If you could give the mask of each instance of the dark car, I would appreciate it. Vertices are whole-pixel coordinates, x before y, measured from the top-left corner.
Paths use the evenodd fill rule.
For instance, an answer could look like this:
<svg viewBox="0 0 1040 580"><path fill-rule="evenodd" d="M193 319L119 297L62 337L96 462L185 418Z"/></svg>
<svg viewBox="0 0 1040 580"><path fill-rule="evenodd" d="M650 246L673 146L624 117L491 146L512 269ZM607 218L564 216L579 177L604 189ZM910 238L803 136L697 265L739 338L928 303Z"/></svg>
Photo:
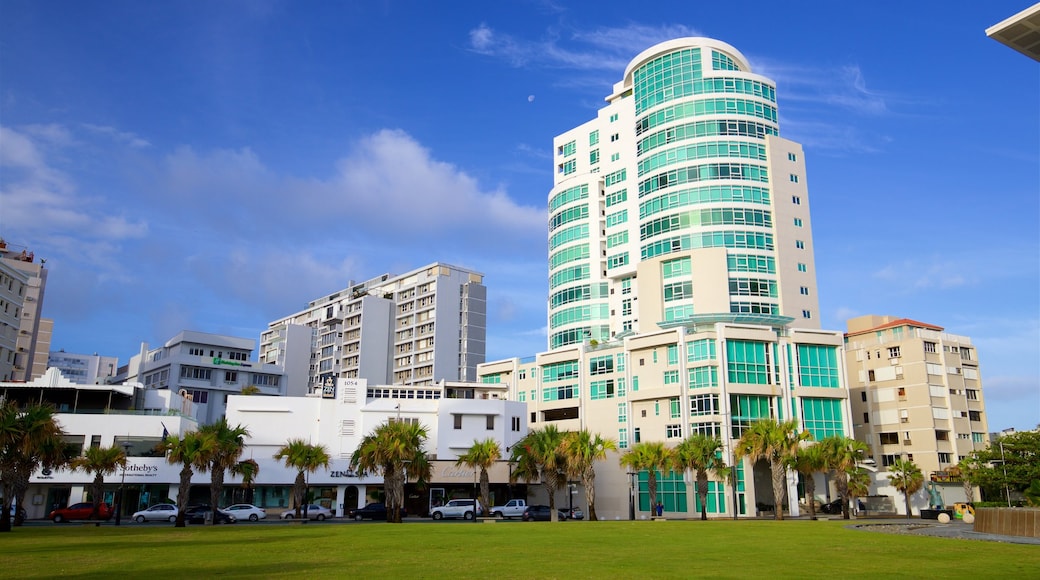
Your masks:
<svg viewBox="0 0 1040 580"><path fill-rule="evenodd" d="M51 511L47 517L57 523L74 520L84 520L91 519L93 512L93 503L89 502L81 502L62 508ZM110 505L103 503L98 506L97 517L93 519L108 520L113 513Z"/></svg>
<svg viewBox="0 0 1040 580"><path fill-rule="evenodd" d="M360 522L362 519L383 520L387 520L387 508L384 502L374 502L368 504L362 508L357 508L348 512L346 516ZM401 517L407 517L406 509L401 507Z"/></svg>
<svg viewBox="0 0 1040 580"><path fill-rule="evenodd" d="M842 501L840 498L835 500L828 503L822 504L820 507L820 511L825 514L839 514L843 513L842 508Z"/></svg>
<svg viewBox="0 0 1040 580"><path fill-rule="evenodd" d="M551 521L551 512L549 506L545 505L529 505L522 515L522 521ZM567 513L563 510L558 509L557 512L559 521L565 521L567 518Z"/></svg>
<svg viewBox="0 0 1040 580"><path fill-rule="evenodd" d="M204 524L210 521L212 517L213 511L209 505L194 505L185 509L185 518L186 522L194 524ZM236 523L237 519L221 510L216 510L216 520L218 524Z"/></svg>

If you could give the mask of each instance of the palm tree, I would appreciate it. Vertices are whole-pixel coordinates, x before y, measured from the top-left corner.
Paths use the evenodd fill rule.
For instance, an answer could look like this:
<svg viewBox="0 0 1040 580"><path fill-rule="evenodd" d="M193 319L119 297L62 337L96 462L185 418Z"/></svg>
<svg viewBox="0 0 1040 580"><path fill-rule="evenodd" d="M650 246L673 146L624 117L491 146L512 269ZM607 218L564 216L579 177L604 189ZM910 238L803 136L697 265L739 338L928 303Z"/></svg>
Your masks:
<svg viewBox="0 0 1040 580"><path fill-rule="evenodd" d="M835 435L824 439L819 442L823 446L828 468L835 472L835 483L839 497L842 501L843 519L850 519L849 506L850 499L848 489L849 476L858 468L859 463L869 450L868 446L863 442L847 437Z"/></svg>
<svg viewBox="0 0 1040 580"><path fill-rule="evenodd" d="M673 449L672 466L677 471L691 471L696 472L697 492L701 507L701 520L707 520L706 510L709 478L709 472L713 473L718 479L724 479L729 475L729 470L722 458L723 447L720 439L702 434L696 434L685 439Z"/></svg>
<svg viewBox="0 0 1040 580"><path fill-rule="evenodd" d="M905 505L908 520L912 515L909 496L918 491L922 488L924 481L923 475L919 467L911 461L903 459L898 459L889 468L889 477L893 486L899 491L904 494Z"/></svg>
<svg viewBox="0 0 1040 580"><path fill-rule="evenodd" d="M0 532L11 531L10 511L13 504L24 505L24 497L29 485L30 476L39 468L57 468L67 464L71 457L70 447L63 439L65 434L54 417L54 408L48 405L30 405L21 409L13 401L6 401L0 408L0 485L2 485L3 505L0 515Z"/></svg>
<svg viewBox="0 0 1040 580"><path fill-rule="evenodd" d="M491 506L490 500L489 481L488 469L492 467L501 457L500 447L495 439L489 438L482 441L474 440L474 443L467 452L459 457L456 466L466 466L472 469L479 469L480 499L485 510L490 510Z"/></svg>
<svg viewBox="0 0 1040 580"><path fill-rule="evenodd" d="M203 474L208 468L209 464L208 459L216 446L216 442L212 435L193 431L185 433L180 436L168 436L161 445L167 453L167 461L171 464L181 464L180 481L176 500L178 509L176 527L185 527L185 513L194 469Z"/></svg>
<svg viewBox="0 0 1040 580"><path fill-rule="evenodd" d="M858 467L849 474L847 486L850 504L856 502L857 499L868 495L871 481L871 477L869 473L865 468Z"/></svg>
<svg viewBox="0 0 1040 580"><path fill-rule="evenodd" d="M974 502L974 480L976 472L979 466L979 462L976 456L970 455L960 461L957 465L950 469L951 476L960 478L967 503Z"/></svg>
<svg viewBox="0 0 1040 580"><path fill-rule="evenodd" d="M83 455L72 460L71 467L75 470L82 470L89 474L94 472L94 478L91 488L93 507L90 519L96 519L104 496L104 479L106 475L113 474L121 467L126 467L126 452L118 446L110 447L89 447ZM117 507L122 510L122 505Z"/></svg>
<svg viewBox="0 0 1040 580"><path fill-rule="evenodd" d="M805 490L805 500L807 504L811 520L817 520L815 505L815 474L827 469L827 463L824 447L818 443L798 448L790 466L803 475Z"/></svg>
<svg viewBox="0 0 1040 580"><path fill-rule="evenodd" d="M771 419L764 419L755 422L743 434L737 443L736 454L737 459L748 457L753 464L760 459L768 461L770 467L774 501L774 519L783 520L783 503L786 492L787 465L795 455L801 442L812 438L808 432L798 432L796 420L781 422Z"/></svg>
<svg viewBox="0 0 1040 580"><path fill-rule="evenodd" d="M431 464L424 447L428 434L427 428L419 424L392 420L378 426L373 432L363 438L351 458L350 467L361 476L368 473L382 473L387 506L387 521L394 523L401 523L401 510L404 506L404 488L406 476L416 477L418 486L424 487L431 477Z"/></svg>
<svg viewBox="0 0 1040 580"><path fill-rule="evenodd" d="M558 521L556 506L556 493L566 481L567 458L564 452L565 433L560 431L553 425L548 425L542 429L530 431L521 441L514 445L510 462L517 466L512 472L512 482L522 478L529 483L533 481L544 485L548 495L551 521Z"/></svg>
<svg viewBox="0 0 1040 580"><path fill-rule="evenodd" d="M328 468L330 463L330 457L326 447L322 445L313 445L302 439L290 439L275 453L274 458L284 460L284 465L299 470L293 487L295 506L295 515L298 520L301 516L301 511L307 500L305 496L307 486L305 474L315 472L320 468Z"/></svg>
<svg viewBox="0 0 1040 580"><path fill-rule="evenodd" d="M590 521L597 521L597 517L595 509L595 480L596 476L594 466L595 461L605 459L607 450L617 450L617 443L610 439L604 439L598 434L593 434L586 430L577 431L567 434L564 450L570 478L572 476L580 480L584 489Z"/></svg>
<svg viewBox="0 0 1040 580"><path fill-rule="evenodd" d="M657 472L666 470L671 464L671 452L660 442L640 442L633 445L619 458L619 462L623 466L636 471L648 471L648 487L651 513L654 514L654 507L657 502Z"/></svg>
<svg viewBox="0 0 1040 580"><path fill-rule="evenodd" d="M258 463L252 459L247 459L236 464L230 471L233 475L239 475L243 478L241 486L244 491L243 497L244 503L253 504L253 491L256 477L260 469Z"/></svg>
<svg viewBox="0 0 1040 580"><path fill-rule="evenodd" d="M234 427L229 426L225 417L216 422L199 428L200 433L211 435L215 442L211 455L207 458L211 477L210 496L210 502L211 508L214 512L218 509L223 489L223 484L226 471L232 469L237 465L245 446L245 438L250 436L249 432L242 424ZM212 517L212 524L217 525L218 517Z"/></svg>

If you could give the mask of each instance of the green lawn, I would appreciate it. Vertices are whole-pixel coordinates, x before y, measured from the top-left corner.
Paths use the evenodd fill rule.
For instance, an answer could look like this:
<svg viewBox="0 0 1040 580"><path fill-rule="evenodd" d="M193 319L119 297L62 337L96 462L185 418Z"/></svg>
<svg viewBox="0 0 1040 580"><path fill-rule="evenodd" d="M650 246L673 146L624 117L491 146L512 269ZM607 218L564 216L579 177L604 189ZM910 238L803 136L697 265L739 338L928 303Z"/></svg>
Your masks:
<svg viewBox="0 0 1040 580"><path fill-rule="evenodd" d="M699 575L721 578L892 577L1040 578L1040 547L846 530L844 521L685 521L639 522L492 523L332 524L243 525L183 528L125 525L121 527L82 525L22 527L0 537L4 578L47 578L62 575L127 579L294 576L384 578L686 578Z"/></svg>

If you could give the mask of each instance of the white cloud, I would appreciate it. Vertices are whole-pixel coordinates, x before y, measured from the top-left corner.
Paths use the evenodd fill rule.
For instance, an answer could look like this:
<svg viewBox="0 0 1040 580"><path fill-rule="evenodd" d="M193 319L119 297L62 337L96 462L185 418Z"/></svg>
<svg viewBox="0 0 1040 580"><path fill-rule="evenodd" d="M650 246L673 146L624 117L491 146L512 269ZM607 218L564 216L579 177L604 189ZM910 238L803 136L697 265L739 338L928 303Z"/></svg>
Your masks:
<svg viewBox="0 0 1040 580"><path fill-rule="evenodd" d="M147 222L121 215L125 210L120 207L105 207L106 199L104 195L83 195L63 172L50 166L31 134L55 145L74 143L65 129L53 125L31 127L29 132L21 132L5 127L0 127L0 165L10 167L0 188L0 196L3 200L2 218L5 229L16 231L19 236L41 242L40 237L72 234L94 240L117 240L141 237L148 231Z"/></svg>
<svg viewBox="0 0 1040 580"><path fill-rule="evenodd" d="M150 143L131 132L120 131L112 127L89 124L84 124L83 127L90 131L110 138L116 141L127 145L133 148L145 148L150 147Z"/></svg>

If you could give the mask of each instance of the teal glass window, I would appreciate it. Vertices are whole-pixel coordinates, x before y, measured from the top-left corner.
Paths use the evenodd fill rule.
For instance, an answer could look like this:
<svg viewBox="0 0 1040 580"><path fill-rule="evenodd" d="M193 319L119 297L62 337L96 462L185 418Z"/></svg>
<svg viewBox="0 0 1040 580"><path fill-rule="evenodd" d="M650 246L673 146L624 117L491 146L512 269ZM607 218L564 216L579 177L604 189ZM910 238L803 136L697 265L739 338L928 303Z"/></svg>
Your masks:
<svg viewBox="0 0 1040 580"><path fill-rule="evenodd" d="M840 388L841 384L837 356L837 347L832 346L801 344L797 345L798 375L800 385L806 387L817 387Z"/></svg>
<svg viewBox="0 0 1040 580"><path fill-rule="evenodd" d="M574 201L588 198L588 184L581 185L569 188L553 196L550 200L549 207L549 211L552 212L562 206Z"/></svg>
<svg viewBox="0 0 1040 580"><path fill-rule="evenodd" d="M565 248L555 253L550 256L550 269L553 270L569 262L588 259L590 256L588 242L574 246Z"/></svg>
<svg viewBox="0 0 1040 580"><path fill-rule="evenodd" d="M665 308L664 313L664 321L669 322L682 321L694 316L694 309L693 305L679 305Z"/></svg>
<svg viewBox="0 0 1040 580"><path fill-rule="evenodd" d="M775 411L775 398L770 396L750 395L730 395L732 437L738 438L756 421L763 419L776 418Z"/></svg>
<svg viewBox="0 0 1040 580"><path fill-rule="evenodd" d="M582 239L587 239L589 236L589 228L588 224L580 224L561 230L550 237L549 244L549 249L553 250L565 244Z"/></svg>
<svg viewBox="0 0 1040 580"><path fill-rule="evenodd" d="M679 355L678 354L678 345L667 345L667 364L670 366L678 364Z"/></svg>
<svg viewBox="0 0 1040 580"><path fill-rule="evenodd" d="M614 359L613 355L608 355L604 356L594 357L589 360L589 374L594 375L611 373L614 372Z"/></svg>
<svg viewBox="0 0 1040 580"><path fill-rule="evenodd" d="M605 320L609 319L609 306L606 304L592 304L588 305L581 305L568 308L553 312L550 318L550 328L556 328L578 322Z"/></svg>
<svg viewBox="0 0 1040 580"><path fill-rule="evenodd" d="M700 339L687 342L687 362L696 362L706 360L716 360L716 340L708 338L706 339Z"/></svg>
<svg viewBox="0 0 1040 580"><path fill-rule="evenodd" d="M709 203L733 202L765 205L769 205L771 197L768 190L759 186L739 185L711 185L693 187L677 190L665 191L658 195L641 200L639 208L639 215L641 219L649 217L658 213L678 208Z"/></svg>
<svg viewBox="0 0 1040 580"><path fill-rule="evenodd" d="M625 244L629 241L629 234L627 230L621 232L613 234L607 236L607 248L611 248Z"/></svg>
<svg viewBox="0 0 1040 580"><path fill-rule="evenodd" d="M565 157L570 156L575 154L576 150L576 142L572 140L561 147L559 152Z"/></svg>
<svg viewBox="0 0 1040 580"><path fill-rule="evenodd" d="M621 224L626 223L628 214L627 209L626 209L610 214L606 215L606 227L612 227Z"/></svg>
<svg viewBox="0 0 1040 580"><path fill-rule="evenodd" d="M625 353L618 353L616 356L616 369L619 371L625 371Z"/></svg>
<svg viewBox="0 0 1040 580"><path fill-rule="evenodd" d="M641 259L648 259L661 255L695 249L716 247L767 250L774 250L773 234L757 232L729 230L711 231L685 234L648 243L641 248Z"/></svg>
<svg viewBox="0 0 1040 580"><path fill-rule="evenodd" d="M826 437L844 434L842 415L841 399L805 398L801 398L802 417L804 428L812 434L814 440L818 441Z"/></svg>
<svg viewBox="0 0 1040 580"><path fill-rule="evenodd" d="M768 344L763 342L739 340L730 340L726 342L727 352L727 380L732 383L755 384L771 384L770 380L768 350Z"/></svg>
<svg viewBox="0 0 1040 580"><path fill-rule="evenodd" d="M627 200L627 189L624 188L617 191L613 192L607 194L605 198L605 203L606 207L610 207L619 203L623 202Z"/></svg>
<svg viewBox="0 0 1040 580"><path fill-rule="evenodd" d="M677 396L669 399L669 415L671 419L681 418L681 411L680 400Z"/></svg>
<svg viewBox="0 0 1040 580"><path fill-rule="evenodd" d="M689 397L691 408L690 415L694 416L715 415L719 414L719 397L715 394L707 394L703 395L693 395Z"/></svg>
<svg viewBox="0 0 1040 580"><path fill-rule="evenodd" d="M714 50L712 52L712 70L725 70L736 71L740 69L734 61L727 55Z"/></svg>
<svg viewBox="0 0 1040 580"><path fill-rule="evenodd" d="M615 382L611 379L596 381L589 382L590 399L597 400L611 398L615 397Z"/></svg>
<svg viewBox="0 0 1040 580"><path fill-rule="evenodd" d="M673 370L671 371L665 371L664 373L663 380L665 385L679 384L679 370Z"/></svg>
<svg viewBox="0 0 1040 580"><path fill-rule="evenodd" d="M623 252L618 254L614 255L608 257L607 261L607 265L608 269L616 268L625 265L629 264L629 256L628 252Z"/></svg>
<svg viewBox="0 0 1040 580"><path fill-rule="evenodd" d="M576 380L579 376L579 369L577 361L568 361L563 362L547 364L542 367L542 383L559 381Z"/></svg>
<svg viewBox="0 0 1040 580"><path fill-rule="evenodd" d="M772 215L770 211L754 209L734 208L713 208L706 209L686 211L651 220L640 225L640 239L645 240L663 234L674 231L700 227L719 225L741 225L765 227L772 227Z"/></svg>
<svg viewBox="0 0 1040 580"><path fill-rule="evenodd" d="M758 278L731 278L729 281L729 294L732 296L752 296L777 297L777 285L775 280Z"/></svg>
<svg viewBox="0 0 1040 580"><path fill-rule="evenodd" d="M618 423L627 423L627 403L618 403L617 407L618 409Z"/></svg>
<svg viewBox="0 0 1040 580"><path fill-rule="evenodd" d="M611 173L604 176L604 186L609 187L622 182L626 179L627 171L626 169L622 169Z"/></svg>
<svg viewBox="0 0 1040 580"><path fill-rule="evenodd" d="M588 204L581 205L563 210L551 217L549 221L549 232L554 231L561 226L571 222L580 220L587 219L589 215Z"/></svg>
<svg viewBox="0 0 1040 580"><path fill-rule="evenodd" d="M690 281L668 283L663 285L664 302L668 302L686 300L692 298L692 282Z"/></svg>
<svg viewBox="0 0 1040 580"><path fill-rule="evenodd" d="M550 277L550 289L576 281L587 280L590 276L590 267L587 263L574 266L553 273Z"/></svg>
<svg viewBox="0 0 1040 580"><path fill-rule="evenodd" d="M662 271L662 277L666 279L670 278L686 276L690 275L692 271L692 265L689 257L684 257L671 260L663 261L661 265Z"/></svg>
<svg viewBox="0 0 1040 580"><path fill-rule="evenodd" d="M600 156L599 149L595 149L590 151L589 158L590 165L594 165L599 162Z"/></svg>
<svg viewBox="0 0 1040 580"><path fill-rule="evenodd" d="M714 366L703 366L701 367L693 367L688 370L689 388L694 389L716 387L718 386L718 369Z"/></svg>
<svg viewBox="0 0 1040 580"><path fill-rule="evenodd" d="M728 254L727 259L728 272L744 272L776 274L775 259L770 256L764 256L745 254Z"/></svg>

